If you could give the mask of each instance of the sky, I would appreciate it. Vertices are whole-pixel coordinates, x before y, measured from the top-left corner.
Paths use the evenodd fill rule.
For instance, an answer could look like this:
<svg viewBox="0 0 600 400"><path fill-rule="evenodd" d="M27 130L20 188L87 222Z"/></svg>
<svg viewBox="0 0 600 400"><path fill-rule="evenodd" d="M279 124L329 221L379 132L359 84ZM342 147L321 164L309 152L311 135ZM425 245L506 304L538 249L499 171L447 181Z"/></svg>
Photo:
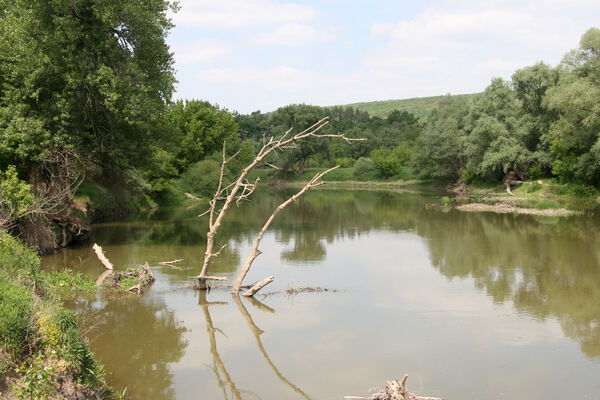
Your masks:
<svg viewBox="0 0 600 400"><path fill-rule="evenodd" d="M256 111L269 112L285 105L302 103L324 106L357 102L479 92L489 84L493 76L509 79L515 70L542 61L551 65L557 65L565 53L578 47L580 37L588 28L600 26L600 0L519 0L421 0L372 1L362 0L283 1L271 0L179 0L180 10L171 16L175 25L167 39L174 55L177 84L175 99L193 99L206 100L223 108L244 113Z"/></svg>

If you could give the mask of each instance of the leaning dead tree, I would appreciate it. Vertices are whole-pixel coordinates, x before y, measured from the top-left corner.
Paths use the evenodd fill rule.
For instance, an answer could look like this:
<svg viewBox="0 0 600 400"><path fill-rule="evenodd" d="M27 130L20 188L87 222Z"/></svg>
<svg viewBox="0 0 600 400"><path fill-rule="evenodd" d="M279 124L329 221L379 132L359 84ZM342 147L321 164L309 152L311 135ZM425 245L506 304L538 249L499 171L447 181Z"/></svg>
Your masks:
<svg viewBox="0 0 600 400"><path fill-rule="evenodd" d="M251 267L254 260L262 253L258 248L263 237L266 231L279 212L280 212L287 206L303 195L307 191L313 188L323 185L325 182L320 178L339 167L337 166L317 174L298 192L278 206L263 226L256 239L253 247L247 258L245 263L236 280L232 290L232 293L237 295L244 279ZM265 286L273 281L274 277L272 276L262 281L259 282L243 294L245 296L252 296Z"/></svg>
<svg viewBox="0 0 600 400"><path fill-rule="evenodd" d="M294 135L291 134L292 129L287 130L278 140L272 137L268 140L263 140L263 145L253 160L242 171L235 181L229 185L225 186L224 181L224 174L227 163L237 156L239 152L228 158L226 154L226 144L223 145L222 160L220 171L218 186L212 199L209 203L209 209L203 215L209 214L209 230L207 234L207 241L203 264L200 274L196 277L199 289L207 289L206 280L227 280L223 277L208 275L208 269L213 258L217 257L225 246L225 243L215 252L215 237L227 212L234 202L239 206L240 202L248 199L255 189L259 179L251 183L247 179L248 174L257 166L263 164L268 156L274 152L294 148L296 142L309 137L320 138L340 138L349 143L353 141L364 140L357 138L348 138L342 134L318 134L321 129L329 123L327 116L306 129ZM236 289L239 291L239 284Z"/></svg>

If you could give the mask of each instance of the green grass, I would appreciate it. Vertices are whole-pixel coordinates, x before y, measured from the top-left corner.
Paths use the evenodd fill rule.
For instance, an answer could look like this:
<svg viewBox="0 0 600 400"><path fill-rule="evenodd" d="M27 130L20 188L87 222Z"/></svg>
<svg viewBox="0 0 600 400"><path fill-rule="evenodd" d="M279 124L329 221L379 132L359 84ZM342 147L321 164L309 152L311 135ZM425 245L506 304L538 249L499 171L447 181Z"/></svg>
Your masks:
<svg viewBox="0 0 600 400"><path fill-rule="evenodd" d="M391 111L397 110L410 112L420 119L425 118L433 109L437 108L439 103L446 96L433 96L431 97L425 97L405 99L352 103L341 106L343 107L351 107L356 108L361 111L366 111L372 116L377 116L385 119ZM452 97L462 97L467 98L473 96L473 94L459 94Z"/></svg>
<svg viewBox="0 0 600 400"><path fill-rule="evenodd" d="M94 358L85 340L78 331L76 315L63 307L63 301L78 295L95 293L96 287L90 279L69 270L53 272L41 271L39 257L19 240L0 230L0 312L0 347L10 357L1 368L6 372L16 372L18 380L12 391L18 398L58 398L54 386L49 384L57 380L52 367L60 359L65 360L69 365L74 376L80 383L103 392L110 397L112 392L105 387L103 368Z"/></svg>

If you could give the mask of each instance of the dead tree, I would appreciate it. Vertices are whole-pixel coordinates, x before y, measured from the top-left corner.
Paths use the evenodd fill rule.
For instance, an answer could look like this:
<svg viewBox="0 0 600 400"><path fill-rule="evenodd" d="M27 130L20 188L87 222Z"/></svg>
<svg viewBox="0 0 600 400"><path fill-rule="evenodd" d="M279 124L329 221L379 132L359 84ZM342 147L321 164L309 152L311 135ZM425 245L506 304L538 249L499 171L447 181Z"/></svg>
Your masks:
<svg viewBox="0 0 600 400"><path fill-rule="evenodd" d="M225 245L215 252L214 247L214 238L228 210L234 202L238 205L242 201L248 199L255 189L259 179L252 183L247 180L248 174L257 166L262 164L269 155L276 151L282 151L294 147L295 143L308 137L327 138L340 138L348 142L365 139L348 138L341 134L317 134L321 129L329 123L327 116L301 132L291 136L291 128L277 139L272 138L263 141L263 146L250 164L245 167L237 178L232 184L225 186L223 181L226 164L237 155L227 158L225 142L223 146L222 161L217 189L209 205L209 209L202 215L209 214L209 230L207 234L207 244L202 268L200 273L197 277L199 289L207 289L206 281L211 279L222 280L227 278L207 275L211 260L218 255ZM218 210L218 202L223 203Z"/></svg>
<svg viewBox="0 0 600 400"><path fill-rule="evenodd" d="M307 191L313 188L323 185L325 182L320 180L323 176L339 167L339 165L323 172L316 174L301 190L278 206L266 222L255 240L253 248L248 256L244 265L237 278L232 290L232 294L237 295L244 279L252 265L253 261L262 253L258 248L263 237L266 231L279 212L280 212L287 206L293 202L301 196ZM269 283L273 282L273 277L269 277L255 285L244 294L244 296L252 296Z"/></svg>

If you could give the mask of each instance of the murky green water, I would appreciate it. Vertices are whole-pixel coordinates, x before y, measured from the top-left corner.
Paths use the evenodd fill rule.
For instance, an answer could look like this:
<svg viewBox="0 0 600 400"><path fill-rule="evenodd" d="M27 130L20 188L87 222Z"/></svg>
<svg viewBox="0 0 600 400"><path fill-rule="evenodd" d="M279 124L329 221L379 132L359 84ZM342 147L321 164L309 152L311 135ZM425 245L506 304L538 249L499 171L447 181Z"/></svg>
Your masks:
<svg viewBox="0 0 600 400"><path fill-rule="evenodd" d="M67 266L96 277L104 270L90 248L93 241L101 245L112 262L120 266L149 262L158 279L150 291L142 297L107 298L100 293L94 301L81 301L74 305L83 315L92 348L105 366L114 387L126 387L135 399L342 399L344 395L367 395L370 389L408 372L408 389L426 395L458 399L600 399L600 220L591 216L558 219L523 216L446 212L426 206L439 201L439 197L405 193L315 191L283 212L266 235L260 248L264 251L246 279L249 283L272 274L277 278L265 291L285 290L290 284L326 287L341 290L335 293L304 293L293 297L277 294L255 300L233 298L225 289L201 293L184 288L199 271L204 250L206 220L195 217L199 210L162 210L142 221L95 225L91 243L43 259L48 267ZM284 197L280 192L260 192L254 201L234 209L219 238L230 243L210 272L234 277L260 226ZM157 265L159 261L183 258L182 270Z"/></svg>

